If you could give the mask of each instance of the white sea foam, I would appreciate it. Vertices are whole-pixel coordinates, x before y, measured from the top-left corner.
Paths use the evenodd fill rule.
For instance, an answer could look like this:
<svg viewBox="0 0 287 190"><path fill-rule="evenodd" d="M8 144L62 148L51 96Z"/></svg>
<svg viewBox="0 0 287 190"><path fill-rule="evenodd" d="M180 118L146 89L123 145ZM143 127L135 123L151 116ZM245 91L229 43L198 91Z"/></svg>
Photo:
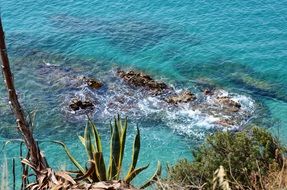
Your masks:
<svg viewBox="0 0 287 190"><path fill-rule="evenodd" d="M119 113L124 116L128 116L130 119L135 120L145 118L151 118L172 129L177 133L194 137L199 138L203 137L207 131L215 128L219 128L223 130L232 130L244 125L248 121L255 109L255 101L247 96L228 92L224 90L216 90L213 96L205 96L201 94L197 94L198 99L193 102L174 105L168 103L164 100L166 96L154 96L145 90L131 87L130 86L119 81L114 81L107 86L106 89L98 90L92 90L86 86L79 86L80 90L77 90L67 96L65 102L70 101L71 98L76 97L82 100L91 99L95 105L95 109L93 111L95 118L102 119L109 119ZM239 103L241 107L239 111L235 113L230 113L226 112L218 100L218 97L228 97L232 100ZM70 112L73 116L71 117L79 118L78 113L82 113L77 111L77 113ZM176 89L175 93L179 94L184 90L182 89ZM226 120L235 121L234 123L224 123ZM64 109L69 110L67 106Z"/></svg>

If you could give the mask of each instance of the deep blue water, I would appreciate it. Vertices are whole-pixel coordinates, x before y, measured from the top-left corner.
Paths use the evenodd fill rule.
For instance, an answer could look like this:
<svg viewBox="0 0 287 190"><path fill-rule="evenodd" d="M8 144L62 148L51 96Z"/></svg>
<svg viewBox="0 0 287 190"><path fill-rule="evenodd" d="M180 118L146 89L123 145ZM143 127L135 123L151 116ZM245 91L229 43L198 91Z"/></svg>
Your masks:
<svg viewBox="0 0 287 190"><path fill-rule="evenodd" d="M82 160L84 157L78 147L77 135L81 133L85 125L85 116L71 113L67 109L67 101L72 97L87 94L97 98L98 102L94 115L94 119L103 135L103 139L108 140L107 126L113 115L120 113L124 116L128 116L131 122L128 144L131 148L134 129L136 125L140 126L142 137L141 164L151 162L150 174L157 161L174 163L177 159L185 157L191 159L190 149L202 142L204 136L216 130L223 130L226 128L213 125L214 118L187 107L172 109L161 107L158 100L133 91L135 98L128 100L137 107L126 109L107 109L107 105L118 93L125 93L131 90L114 76L114 68L134 69L146 72L155 78L164 81L178 90L186 88L198 93L203 86L212 86L234 95L246 104L251 114L238 128L253 124L267 127L285 143L287 143L287 102L287 15L287 1L268 0L264 1L253 0L243 1L236 0L230 1L202 1L198 0L164 1L113 1L69 0L65 1L55 0L22 0L1 0L0 5L9 53L19 95L27 111L37 110L35 134L39 140L57 139L66 142ZM3 82L0 81L0 140L4 142L10 139L20 138L15 131L14 120L8 106ZM96 95L85 88L74 88L69 82L82 75L93 77L106 83L105 88ZM57 166L69 165L65 156L58 146L48 144L40 144L47 155L51 155L48 162ZM18 156L17 145L9 144L5 149L8 159ZM105 89L114 89L114 93ZM4 153L0 152L2 158Z"/></svg>

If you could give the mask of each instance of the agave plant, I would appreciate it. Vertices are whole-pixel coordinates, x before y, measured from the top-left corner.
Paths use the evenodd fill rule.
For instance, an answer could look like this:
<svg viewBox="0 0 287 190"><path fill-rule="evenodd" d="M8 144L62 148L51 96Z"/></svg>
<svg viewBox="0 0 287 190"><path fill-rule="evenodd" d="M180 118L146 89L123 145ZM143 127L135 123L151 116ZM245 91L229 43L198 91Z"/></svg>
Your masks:
<svg viewBox="0 0 287 190"><path fill-rule="evenodd" d="M96 125L89 118L85 129L84 136L78 136L85 149L88 157L89 167L84 167L73 157L71 153L67 147L64 143L57 141L53 141L56 143L61 145L64 149L67 155L71 161L79 171L76 172L77 176L76 180L87 180L92 183L97 182L104 181L119 180L121 176L122 166L125 148L126 136L128 124L126 118L123 122L120 116L114 118L114 124L110 124L111 133L110 144L110 149L109 164L107 167L104 159L101 138L98 132ZM149 164L142 167L136 168L140 150L140 132L138 127L136 133L133 145L132 157L132 161L129 168L128 172L122 180L128 184L140 173L149 167ZM157 168L153 176L143 185L139 188L145 188L152 184L157 178L161 173L161 166L159 161Z"/></svg>

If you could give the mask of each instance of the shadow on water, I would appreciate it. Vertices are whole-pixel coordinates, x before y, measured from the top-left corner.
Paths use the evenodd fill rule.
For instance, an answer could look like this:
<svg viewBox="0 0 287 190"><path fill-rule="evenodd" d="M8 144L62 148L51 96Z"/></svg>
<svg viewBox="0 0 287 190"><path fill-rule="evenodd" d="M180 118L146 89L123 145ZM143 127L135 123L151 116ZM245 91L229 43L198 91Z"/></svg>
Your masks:
<svg viewBox="0 0 287 190"><path fill-rule="evenodd" d="M190 46L194 46L200 44L200 40L193 36L189 34L182 31L176 29L170 26L156 23L150 23L145 21L130 19L132 18L120 19L99 19L83 18L75 17L67 15L57 15L50 18L52 27L53 26L69 35L73 35L79 37L87 37L103 39L107 41L112 45L130 53L141 50L142 49L151 47L159 43L163 40L168 40L170 39L178 41L176 42L182 41L189 44Z"/></svg>
<svg viewBox="0 0 287 190"><path fill-rule="evenodd" d="M66 34L54 34L42 36L43 35L37 35L29 33L17 32L12 32L7 34L8 50L10 55L21 57L32 56L39 53L40 52L45 52L50 51L48 52L54 53L54 57L56 57L55 54L62 54L66 52L64 51L79 41L79 38L69 38L69 42L65 43L62 43L64 39L68 38L67 37Z"/></svg>

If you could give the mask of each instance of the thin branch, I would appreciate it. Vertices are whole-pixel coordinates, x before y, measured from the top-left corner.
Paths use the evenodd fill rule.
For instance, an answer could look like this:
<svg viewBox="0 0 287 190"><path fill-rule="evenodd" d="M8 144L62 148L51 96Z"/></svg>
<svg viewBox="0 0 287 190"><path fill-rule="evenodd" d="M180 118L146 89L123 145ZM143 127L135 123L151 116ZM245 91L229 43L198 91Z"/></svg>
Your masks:
<svg viewBox="0 0 287 190"><path fill-rule="evenodd" d="M22 135L27 148L30 154L30 161L33 166L39 170L34 172L38 172L44 170L47 168L44 163L38 146L34 139L34 138L30 129L28 123L25 118L24 113L18 99L14 84L13 77L10 67L9 58L8 60L7 50L5 42L5 37L2 25L1 16L0 14L0 51L2 63L2 69L4 78L4 82L6 85L9 99L9 103L11 106L14 114L16 118L16 121L18 128Z"/></svg>

